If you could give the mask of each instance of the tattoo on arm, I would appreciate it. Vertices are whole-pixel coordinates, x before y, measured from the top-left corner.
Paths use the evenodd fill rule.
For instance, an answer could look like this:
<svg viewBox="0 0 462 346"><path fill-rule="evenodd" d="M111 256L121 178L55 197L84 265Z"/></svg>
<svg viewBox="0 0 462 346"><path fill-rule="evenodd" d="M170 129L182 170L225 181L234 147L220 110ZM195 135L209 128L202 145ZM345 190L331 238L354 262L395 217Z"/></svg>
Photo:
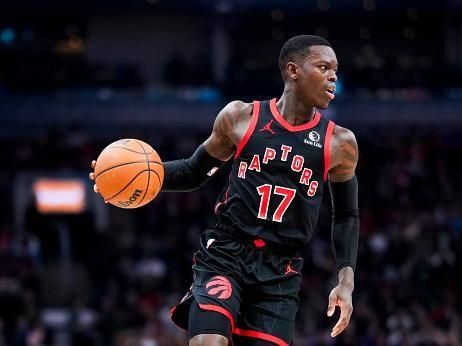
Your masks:
<svg viewBox="0 0 462 346"><path fill-rule="evenodd" d="M239 101L233 101L223 108L218 115L215 120L212 133L208 139L204 143L204 147L211 156L223 161L227 161L232 155L235 150L235 148L230 136L235 126L237 117L242 106L243 102Z"/></svg>
<svg viewBox="0 0 462 346"><path fill-rule="evenodd" d="M359 155L358 147L356 139L353 133L346 129L339 127L335 141L331 147L333 165L329 172L329 178L331 181L340 182L350 180L355 173Z"/></svg>
<svg viewBox="0 0 462 346"><path fill-rule="evenodd" d="M213 131L214 132L219 135L223 135L226 136L232 129L234 125L234 121L232 112L231 111L228 107L225 107L218 115L215 121Z"/></svg>

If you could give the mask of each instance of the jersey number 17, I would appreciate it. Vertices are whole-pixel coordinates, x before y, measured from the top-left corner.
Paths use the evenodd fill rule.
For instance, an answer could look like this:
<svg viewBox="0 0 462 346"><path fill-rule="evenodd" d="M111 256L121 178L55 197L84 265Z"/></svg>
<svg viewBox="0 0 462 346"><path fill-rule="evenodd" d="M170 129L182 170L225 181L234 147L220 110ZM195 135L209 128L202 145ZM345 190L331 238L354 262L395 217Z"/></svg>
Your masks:
<svg viewBox="0 0 462 346"><path fill-rule="evenodd" d="M296 191L297 190L276 185L274 188L274 194L279 195L283 197L280 203L276 209L272 217L272 221L278 222L282 222L282 218L296 195ZM270 201L273 190L273 185L265 184L257 187L257 191L261 198L258 213L258 218L262 219L267 220L268 216L268 212L269 206Z"/></svg>

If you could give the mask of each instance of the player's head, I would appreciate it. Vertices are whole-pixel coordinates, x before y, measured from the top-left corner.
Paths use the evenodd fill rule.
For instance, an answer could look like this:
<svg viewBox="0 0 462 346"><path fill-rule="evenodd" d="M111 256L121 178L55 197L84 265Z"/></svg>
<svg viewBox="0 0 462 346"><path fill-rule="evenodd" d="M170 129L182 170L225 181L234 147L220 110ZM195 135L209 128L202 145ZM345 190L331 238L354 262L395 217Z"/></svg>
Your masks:
<svg viewBox="0 0 462 346"><path fill-rule="evenodd" d="M333 98L333 91L335 91L335 83L337 79L336 73L338 65L337 59L334 51L330 43L325 39L321 37L312 35L301 35L290 38L282 47L279 58L279 65L284 83L286 88L291 88L302 101L308 105L319 108L327 108L330 102Z"/></svg>

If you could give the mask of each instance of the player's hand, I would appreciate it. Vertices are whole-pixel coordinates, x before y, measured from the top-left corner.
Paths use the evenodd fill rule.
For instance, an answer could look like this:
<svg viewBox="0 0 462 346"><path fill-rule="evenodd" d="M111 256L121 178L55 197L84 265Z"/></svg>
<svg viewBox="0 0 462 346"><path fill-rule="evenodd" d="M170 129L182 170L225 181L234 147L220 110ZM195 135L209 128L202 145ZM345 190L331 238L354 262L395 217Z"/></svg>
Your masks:
<svg viewBox="0 0 462 346"><path fill-rule="evenodd" d="M90 172L89 175L90 180L94 181L95 180L95 176L94 172ZM96 160L92 160L91 164L91 168L94 170L96 164ZM93 186L93 188L95 193L99 193L98 189L95 183Z"/></svg>
<svg viewBox="0 0 462 346"><path fill-rule="evenodd" d="M327 316L330 317L334 314L336 306L340 306L340 317L338 321L332 330L331 335L333 337L337 336L345 330L348 325L353 311L352 298L352 288L342 284L338 284L331 292L329 296L329 300L327 312Z"/></svg>

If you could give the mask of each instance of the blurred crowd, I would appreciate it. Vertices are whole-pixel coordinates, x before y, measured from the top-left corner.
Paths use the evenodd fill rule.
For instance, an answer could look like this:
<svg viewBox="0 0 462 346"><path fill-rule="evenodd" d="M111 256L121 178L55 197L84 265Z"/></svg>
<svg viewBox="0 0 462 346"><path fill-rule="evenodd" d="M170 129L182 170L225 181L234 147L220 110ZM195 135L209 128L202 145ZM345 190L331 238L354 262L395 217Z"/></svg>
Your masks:
<svg viewBox="0 0 462 346"><path fill-rule="evenodd" d="M171 90L182 88L200 88L207 87L219 91L228 97L254 96L256 89L261 95L274 93L280 89L281 85L280 73L277 67L277 52L272 53L270 62L266 55L251 55L237 52L231 56L223 81L219 82L212 77L212 64L209 57L203 52L192 57L180 52L175 52L162 63L160 78L150 86L138 65L131 63L108 64L100 63L89 63L82 57L62 57L42 54L31 61L27 59L19 59L13 54L5 54L6 65L0 66L0 93L2 89L15 91L22 90L46 92L52 92L62 89L76 89L83 92L89 88L100 88L107 87L115 89L131 88L141 91L151 88L165 88ZM451 66L453 72L441 78L444 73L440 67L434 63L434 58L424 54L415 54L411 51L404 51L394 56L384 56L377 45L366 43L359 47L357 53L349 59L342 58L342 49L337 49L340 61L339 78L345 90L339 89L339 94L348 90L349 95L360 97L366 93L378 97L387 92L394 98L400 98L392 91L413 90L423 98L429 98L437 96L450 96L450 90L460 90L461 73L459 67Z"/></svg>
<svg viewBox="0 0 462 346"><path fill-rule="evenodd" d="M14 221L13 186L19 173L25 171L74 171L86 176L90 162L110 141L128 135L122 132L116 138L98 138L82 131L61 129L36 137L2 139L0 155L0 209L0 258L0 346L107 346L165 346L186 345L186 334L169 321L169 310L185 293L192 281L191 260L200 232L214 225L213 205L225 182L227 167L202 190L192 193L163 193L146 207L128 211L105 204L109 222L103 229L96 226L96 213L90 208L82 215L64 216L41 215L31 203L23 215L24 225L19 230ZM318 231L304 250L304 278L300 293L301 301L294 345L427 346L455 346L462 345L461 282L458 276L462 268L462 212L458 166L462 144L455 130L447 129L430 130L389 128L355 129L360 147L360 160L357 173L360 184L361 230L352 321L346 332L337 338L330 338L330 330L339 316L329 319L326 315L328 294L336 283L335 265L330 244L330 221L329 192L325 196ZM129 134L152 144L165 160L189 156L206 135L149 131L145 129ZM63 230L67 230L69 236L63 244Z"/></svg>
<svg viewBox="0 0 462 346"><path fill-rule="evenodd" d="M337 95L345 93L359 97L365 93L380 97L384 94L400 99L400 90L412 90L422 98L441 97L460 98L461 87L459 10L442 9L455 4L454 0L435 4L435 9L401 6L395 11L376 11L375 0L362 1L363 10L347 12L326 0L317 2L318 10L308 9L300 11L288 6L269 8L255 8L255 13L233 10L213 11L213 7L189 15L187 19L178 11L173 10L147 18L129 9L120 18L109 13L98 16L90 10L78 16L55 16L49 13L41 18L6 21L0 27L0 52L3 62L0 66L0 93L8 91L30 91L46 93L69 89L83 90L104 87L118 89L129 88L140 91L152 88L211 88L230 98L273 94L281 88L281 80L277 60L281 46L289 37L299 34L317 34L331 41L339 59L339 79L342 86L337 89ZM158 1L134 3L148 13L152 13ZM165 20L176 22L175 30L165 32L164 28L155 24ZM135 36L139 42L132 46ZM327 8L321 9L325 1ZM390 20L395 24L389 28Z"/></svg>

